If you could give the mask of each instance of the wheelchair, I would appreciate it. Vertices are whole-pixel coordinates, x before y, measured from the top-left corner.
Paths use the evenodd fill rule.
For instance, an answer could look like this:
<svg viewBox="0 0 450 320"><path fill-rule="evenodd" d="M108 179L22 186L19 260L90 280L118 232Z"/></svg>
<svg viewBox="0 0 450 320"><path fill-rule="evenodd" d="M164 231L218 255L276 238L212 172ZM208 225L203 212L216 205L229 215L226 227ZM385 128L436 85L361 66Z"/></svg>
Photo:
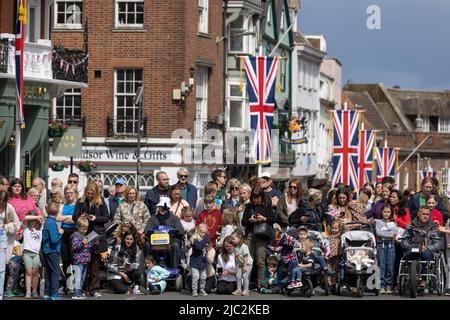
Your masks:
<svg viewBox="0 0 450 320"><path fill-rule="evenodd" d="M405 296L409 290L410 298L416 298L419 293L425 293L425 290L428 290L430 294L436 292L439 297L445 292L446 278L446 266L444 252L433 253L433 260L422 260L421 257L423 241L418 241L413 239L411 248L402 258L400 261L399 271L397 280L400 295Z"/></svg>

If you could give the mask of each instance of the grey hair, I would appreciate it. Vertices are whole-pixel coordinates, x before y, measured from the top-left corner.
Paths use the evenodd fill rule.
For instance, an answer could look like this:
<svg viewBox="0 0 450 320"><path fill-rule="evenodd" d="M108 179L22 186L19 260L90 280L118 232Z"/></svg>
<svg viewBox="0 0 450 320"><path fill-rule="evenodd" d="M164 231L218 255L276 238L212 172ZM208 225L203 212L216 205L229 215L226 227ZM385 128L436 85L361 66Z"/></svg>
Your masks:
<svg viewBox="0 0 450 320"><path fill-rule="evenodd" d="M189 175L189 172L187 168L183 167L182 167L178 169L177 174L178 175L183 174L181 173L186 173L184 174Z"/></svg>
<svg viewBox="0 0 450 320"><path fill-rule="evenodd" d="M308 196L310 201L313 200L317 200L322 198L322 191L321 191L317 189L312 188L308 190Z"/></svg>
<svg viewBox="0 0 450 320"><path fill-rule="evenodd" d="M43 185L45 187L46 186L45 182L42 178L38 177L37 177L33 179L39 181L39 183Z"/></svg>
<svg viewBox="0 0 450 320"><path fill-rule="evenodd" d="M231 178L228 182L227 184L227 188L226 188L227 190L231 188L231 186L237 186L238 188L242 185L241 184L239 180L235 178Z"/></svg>
<svg viewBox="0 0 450 320"><path fill-rule="evenodd" d="M115 191L115 185L111 185L108 189L108 192Z"/></svg>
<svg viewBox="0 0 450 320"><path fill-rule="evenodd" d="M158 180L159 179L161 174L166 174L167 176L167 173L163 171L159 171L156 175L156 179Z"/></svg>
<svg viewBox="0 0 450 320"><path fill-rule="evenodd" d="M56 177L52 179L51 182L52 187L54 183L55 182L59 182L59 183L62 187L64 183L63 180L58 177Z"/></svg>

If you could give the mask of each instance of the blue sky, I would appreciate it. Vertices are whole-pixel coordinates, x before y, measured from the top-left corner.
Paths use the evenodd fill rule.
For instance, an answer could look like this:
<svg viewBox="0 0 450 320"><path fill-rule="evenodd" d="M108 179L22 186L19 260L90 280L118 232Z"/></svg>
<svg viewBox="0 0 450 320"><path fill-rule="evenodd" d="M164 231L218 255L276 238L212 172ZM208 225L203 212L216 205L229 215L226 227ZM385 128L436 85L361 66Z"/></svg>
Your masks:
<svg viewBox="0 0 450 320"><path fill-rule="evenodd" d="M343 84L350 79L355 83L383 82L388 87L398 85L403 88L430 90L450 90L450 0L301 0L302 6L299 19L299 29L306 34L324 34L327 39L327 55L331 57L337 57L343 65ZM381 13L381 30L368 30L366 23L369 16L366 12L369 5L376 5L380 7Z"/></svg>

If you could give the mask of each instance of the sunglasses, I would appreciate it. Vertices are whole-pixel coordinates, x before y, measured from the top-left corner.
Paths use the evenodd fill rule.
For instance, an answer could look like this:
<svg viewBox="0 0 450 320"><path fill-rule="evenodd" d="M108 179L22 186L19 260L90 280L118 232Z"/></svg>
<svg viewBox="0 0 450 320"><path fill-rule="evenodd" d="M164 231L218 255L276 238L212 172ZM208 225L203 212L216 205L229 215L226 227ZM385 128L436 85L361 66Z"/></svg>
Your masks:
<svg viewBox="0 0 450 320"><path fill-rule="evenodd" d="M289 186L290 189L298 189L298 187L296 186Z"/></svg>
<svg viewBox="0 0 450 320"><path fill-rule="evenodd" d="M70 184L75 183L73 184L78 184L78 181L73 180L69 180L68 183Z"/></svg>
<svg viewBox="0 0 450 320"><path fill-rule="evenodd" d="M179 175L180 178L186 178L189 176L187 175Z"/></svg>
<svg viewBox="0 0 450 320"><path fill-rule="evenodd" d="M230 190L239 190L239 188L237 187L231 187Z"/></svg>

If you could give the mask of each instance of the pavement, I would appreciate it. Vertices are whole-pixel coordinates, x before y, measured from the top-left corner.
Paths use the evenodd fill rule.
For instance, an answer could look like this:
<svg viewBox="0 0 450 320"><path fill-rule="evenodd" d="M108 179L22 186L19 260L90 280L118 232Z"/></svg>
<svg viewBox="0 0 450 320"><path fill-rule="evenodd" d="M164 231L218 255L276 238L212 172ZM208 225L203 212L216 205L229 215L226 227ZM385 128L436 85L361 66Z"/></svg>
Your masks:
<svg viewBox="0 0 450 320"><path fill-rule="evenodd" d="M139 295L117 294L106 291L102 291L102 297L98 298L90 297L84 300L97 301L122 300L129 301L152 300L165 300L178 301L182 300L203 301L207 300L222 301L243 301L247 300L270 301L306 300L321 300L325 301L340 300L351 300L355 301L364 300L400 300L407 301L422 300L429 301L433 300L450 301L450 296L443 295L439 297L437 294L419 295L415 300L407 296L401 296L397 294L376 296L372 293L365 293L363 298L357 297L355 293L344 291L343 295L339 296L335 295L325 296L321 289L316 288L314 295L310 298L299 296L289 296L281 294L260 294L255 291L251 291L249 296L219 295L212 293L205 297L192 297L188 291L179 292L167 291L160 295ZM71 299L70 295L61 295L62 300L78 301ZM6 298L5 296L4 300L26 300L22 297Z"/></svg>

